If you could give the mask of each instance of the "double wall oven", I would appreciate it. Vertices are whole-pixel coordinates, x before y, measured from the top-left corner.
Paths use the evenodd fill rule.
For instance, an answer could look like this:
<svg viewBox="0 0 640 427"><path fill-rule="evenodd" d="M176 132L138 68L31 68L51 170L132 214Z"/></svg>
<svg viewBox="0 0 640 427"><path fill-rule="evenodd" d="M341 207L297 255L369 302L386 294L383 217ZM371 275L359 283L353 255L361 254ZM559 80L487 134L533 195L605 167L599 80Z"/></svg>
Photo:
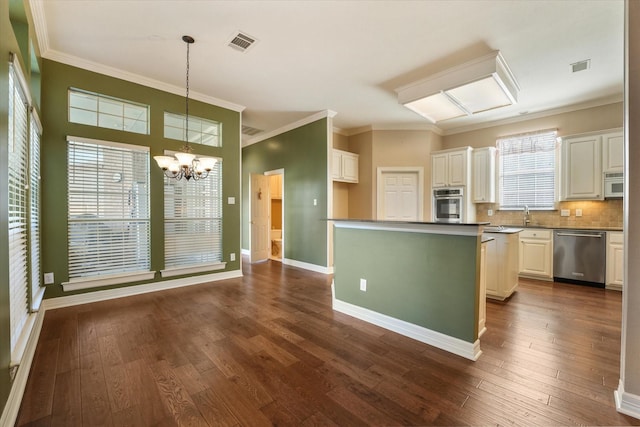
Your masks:
<svg viewBox="0 0 640 427"><path fill-rule="evenodd" d="M434 222L451 223L461 223L465 221L464 214L465 210L464 187L447 187L445 188L437 188L433 190L433 214Z"/></svg>

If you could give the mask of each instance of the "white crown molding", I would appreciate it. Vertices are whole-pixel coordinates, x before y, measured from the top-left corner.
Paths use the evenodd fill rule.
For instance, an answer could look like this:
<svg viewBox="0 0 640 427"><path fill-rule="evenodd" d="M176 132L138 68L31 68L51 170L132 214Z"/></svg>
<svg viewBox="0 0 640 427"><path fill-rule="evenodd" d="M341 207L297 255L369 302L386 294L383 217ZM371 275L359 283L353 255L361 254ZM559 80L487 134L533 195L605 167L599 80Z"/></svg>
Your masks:
<svg viewBox="0 0 640 427"><path fill-rule="evenodd" d="M183 95L184 88L172 85L156 80L91 61L80 58L51 49L49 45L48 33L44 9L44 0L29 0L41 57L80 68L139 84L149 87L178 95ZM247 107L197 92L191 92L190 97L206 103L238 112L241 112Z"/></svg>
<svg viewBox="0 0 640 427"><path fill-rule="evenodd" d="M341 129L343 133L340 134L347 136L352 136L368 132L377 131L419 131L429 131L441 136L444 135L443 130L435 125L430 123L413 123L409 124L378 124L370 125L349 129Z"/></svg>
<svg viewBox="0 0 640 427"><path fill-rule="evenodd" d="M183 95L184 88L173 85L143 76L98 63L60 52L55 50L50 49L42 52L42 56L47 59L52 60L83 69L116 78L131 82L177 95ZM212 105L238 112L241 112L247 107L201 93L190 91L190 99L195 99L206 103Z"/></svg>
<svg viewBox="0 0 640 427"><path fill-rule="evenodd" d="M247 139L246 145L243 140L243 147L245 147L265 140L278 135L324 118L333 118L337 113L331 110L324 110L301 119L276 129L257 136L256 137Z"/></svg>
<svg viewBox="0 0 640 427"><path fill-rule="evenodd" d="M594 100L553 109L545 110L529 114L520 115L518 116L459 127L445 130L442 135L446 136L499 126L537 119L555 115L577 111L596 107L618 103L623 101L623 95L619 94Z"/></svg>
<svg viewBox="0 0 640 427"><path fill-rule="evenodd" d="M344 136L349 136L349 134L347 130L340 128L334 126L333 129L333 133L338 134Z"/></svg>
<svg viewBox="0 0 640 427"><path fill-rule="evenodd" d="M34 25L39 48L41 55L50 50L49 49L48 31L45 17L44 6L44 0L29 0L29 5L30 7Z"/></svg>

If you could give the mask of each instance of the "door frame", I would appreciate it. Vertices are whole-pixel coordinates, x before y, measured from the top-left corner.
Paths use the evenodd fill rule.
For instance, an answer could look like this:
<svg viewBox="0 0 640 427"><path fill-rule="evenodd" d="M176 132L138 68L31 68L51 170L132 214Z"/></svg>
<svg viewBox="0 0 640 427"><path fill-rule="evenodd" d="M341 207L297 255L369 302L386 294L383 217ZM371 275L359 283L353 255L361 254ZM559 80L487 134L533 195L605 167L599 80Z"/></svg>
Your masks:
<svg viewBox="0 0 640 427"><path fill-rule="evenodd" d="M285 239L285 196L284 192L285 182L285 168L282 168L263 172L265 176L278 175L282 175L281 186L282 184L281 192L282 196L281 229L282 236L281 249L281 259L277 261L283 262L285 258L284 259ZM269 215L271 219L271 193L269 193ZM269 240L271 240L269 235ZM271 256L271 250L270 253Z"/></svg>
<svg viewBox="0 0 640 427"><path fill-rule="evenodd" d="M418 166L414 167L410 166L404 167L377 167L376 194L376 218L381 219L384 214L384 209L383 202L384 196L383 175L389 173L413 173L418 175L417 195L418 197L418 221L424 221L424 167Z"/></svg>

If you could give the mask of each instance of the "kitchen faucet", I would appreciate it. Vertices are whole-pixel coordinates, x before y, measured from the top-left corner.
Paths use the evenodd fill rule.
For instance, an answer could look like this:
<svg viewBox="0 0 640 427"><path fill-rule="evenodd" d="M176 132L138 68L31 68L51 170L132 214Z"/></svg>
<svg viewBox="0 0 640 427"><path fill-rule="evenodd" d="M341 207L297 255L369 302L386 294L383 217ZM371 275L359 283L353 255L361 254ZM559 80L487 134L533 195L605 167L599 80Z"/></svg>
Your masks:
<svg viewBox="0 0 640 427"><path fill-rule="evenodd" d="M523 224L525 227L529 225L531 221L530 218L530 212L529 207L530 206L526 205L524 207L524 213Z"/></svg>

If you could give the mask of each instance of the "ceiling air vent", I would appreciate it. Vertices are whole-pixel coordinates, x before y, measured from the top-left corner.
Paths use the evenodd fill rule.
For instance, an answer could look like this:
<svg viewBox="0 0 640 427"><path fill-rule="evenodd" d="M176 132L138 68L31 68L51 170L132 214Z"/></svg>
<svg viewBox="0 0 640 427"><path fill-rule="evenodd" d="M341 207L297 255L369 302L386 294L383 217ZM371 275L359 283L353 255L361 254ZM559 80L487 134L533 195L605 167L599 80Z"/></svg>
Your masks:
<svg viewBox="0 0 640 427"><path fill-rule="evenodd" d="M263 130L244 125L242 127L242 134L250 136L256 135L257 134L263 132Z"/></svg>
<svg viewBox="0 0 640 427"><path fill-rule="evenodd" d="M581 61L571 64L573 74L574 73L589 69L590 67L590 58L586 60Z"/></svg>
<svg viewBox="0 0 640 427"><path fill-rule="evenodd" d="M228 44L231 47L242 52L244 52L250 48L256 41L255 37L250 36L245 33L239 31L233 35L230 40Z"/></svg>

